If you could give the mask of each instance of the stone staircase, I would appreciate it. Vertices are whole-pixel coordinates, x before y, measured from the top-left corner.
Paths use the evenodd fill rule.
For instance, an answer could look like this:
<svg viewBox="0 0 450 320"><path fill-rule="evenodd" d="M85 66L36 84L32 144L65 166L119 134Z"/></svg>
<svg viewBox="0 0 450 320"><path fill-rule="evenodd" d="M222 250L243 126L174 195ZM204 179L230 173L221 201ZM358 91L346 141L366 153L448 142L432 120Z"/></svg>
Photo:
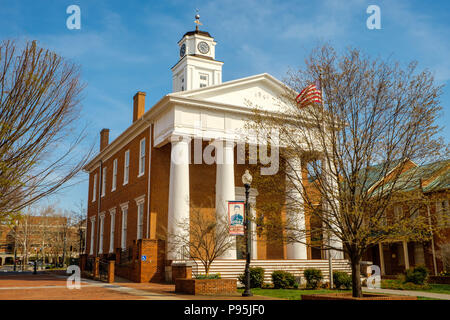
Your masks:
<svg viewBox="0 0 450 320"><path fill-rule="evenodd" d="M265 282L271 282L271 275L273 271L278 270L288 271L297 277L301 277L301 282L304 283L303 271L308 268L315 268L321 270L326 282L329 278L328 260L252 260L250 266L253 267L262 267L265 271ZM211 266L210 273L220 273L222 278L226 278L237 279L240 274L244 273L245 267L245 260L224 260L215 260ZM333 260L333 271L343 271L351 274L351 268L348 260ZM198 273L204 273L203 265L197 260L196 262L198 266ZM193 272L195 274L197 270L194 270L197 268L194 263Z"/></svg>

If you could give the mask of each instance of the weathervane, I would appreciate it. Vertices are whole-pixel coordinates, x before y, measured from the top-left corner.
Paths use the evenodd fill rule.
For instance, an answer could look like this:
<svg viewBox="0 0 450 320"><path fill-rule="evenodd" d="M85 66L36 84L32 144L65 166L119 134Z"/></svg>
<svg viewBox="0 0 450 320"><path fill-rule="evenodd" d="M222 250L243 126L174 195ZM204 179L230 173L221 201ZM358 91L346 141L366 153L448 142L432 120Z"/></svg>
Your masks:
<svg viewBox="0 0 450 320"><path fill-rule="evenodd" d="M199 29L199 25L203 25L202 24L199 19L200 19L199 11L200 10L196 9L196 13L195 18L196 20L193 22L197 24L196 27L196 31L200 30Z"/></svg>

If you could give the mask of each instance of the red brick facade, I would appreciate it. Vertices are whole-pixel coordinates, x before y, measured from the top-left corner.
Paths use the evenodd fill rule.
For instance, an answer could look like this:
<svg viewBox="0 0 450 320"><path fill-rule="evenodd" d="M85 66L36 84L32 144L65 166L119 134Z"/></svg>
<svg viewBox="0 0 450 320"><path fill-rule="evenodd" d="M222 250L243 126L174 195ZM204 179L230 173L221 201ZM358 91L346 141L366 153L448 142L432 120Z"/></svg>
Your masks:
<svg viewBox="0 0 450 320"><path fill-rule="evenodd" d="M135 199L144 195L143 236L147 238L147 225L148 185L149 143L149 128L147 127L133 139L113 155L106 160L102 161L101 167L106 169L106 182L105 195L99 199L99 191L101 184L100 165L90 173L89 182L88 209L88 225L86 247L86 252L90 254L91 225L90 218L95 216L95 227L98 231L98 213L105 213L104 224L103 254L109 253L110 244L111 208L116 210L115 218L114 243L113 249L121 246L122 215L121 204L128 203L128 217L126 243L126 247L130 247L137 238L137 205ZM139 155L140 141L145 138L145 171L143 175L139 176ZM130 155L129 166L129 179L128 183L124 185L124 174L125 152L129 150ZM113 161L117 158L117 178L116 189L112 192ZM93 197L94 174L97 174L97 193L95 201L92 201ZM97 231L94 235L94 253L98 252L98 246ZM100 199L100 207L98 203Z"/></svg>
<svg viewBox="0 0 450 320"><path fill-rule="evenodd" d="M153 134L150 136L150 125L142 126L139 133L135 133L135 137L125 144L101 163L102 168L106 167L106 187L104 196L99 196L102 183L99 162L96 168L89 172L88 221L86 240L86 253L91 254L91 217L95 217L94 247L92 251L93 255L98 254L99 214L105 214L103 232L103 246L102 255L114 254L117 248L121 247L122 215L121 205L127 203L128 209L126 248L132 247L137 237L137 219L138 209L135 199L143 196L145 200L144 204L143 239L165 239L165 233L167 229L170 173L170 159L171 147L170 143L158 148L153 146ZM192 164L189 169L190 187L190 202L193 207L201 207L208 211L214 212L216 169L215 164ZM286 246L279 243L275 243L268 245L258 236L258 259L286 259ZM145 173L139 177L139 151L141 139L145 139ZM111 217L110 210L115 209L115 223L113 252L110 252L110 233ZM240 185L241 177L248 165L235 164L235 176L236 186ZM124 173L125 153L128 149L130 154L129 167L129 182L124 186ZM277 201L281 203L283 199L272 199L262 189L256 199L257 204L269 201ZM112 192L113 161L117 158L117 182L116 189ZM93 202L94 178L97 173L96 198ZM150 177L150 184L148 180L149 162L151 160ZM279 214L281 218L284 214L280 208ZM151 156L149 152L150 138L151 140ZM150 202L147 194L150 187ZM206 147L207 141L202 146ZM194 148L193 142L190 148ZM285 178L281 177L281 181Z"/></svg>

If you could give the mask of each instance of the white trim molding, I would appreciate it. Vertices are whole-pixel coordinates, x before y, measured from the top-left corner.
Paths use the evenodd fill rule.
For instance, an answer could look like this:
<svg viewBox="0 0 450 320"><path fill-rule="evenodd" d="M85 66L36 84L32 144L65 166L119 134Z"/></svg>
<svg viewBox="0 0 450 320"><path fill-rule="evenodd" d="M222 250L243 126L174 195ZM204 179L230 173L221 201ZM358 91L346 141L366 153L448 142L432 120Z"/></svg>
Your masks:
<svg viewBox="0 0 450 320"><path fill-rule="evenodd" d="M110 216L110 242L109 253L113 253L114 252L115 236L115 226L116 218L115 220L116 212L116 208L114 207L109 210Z"/></svg>

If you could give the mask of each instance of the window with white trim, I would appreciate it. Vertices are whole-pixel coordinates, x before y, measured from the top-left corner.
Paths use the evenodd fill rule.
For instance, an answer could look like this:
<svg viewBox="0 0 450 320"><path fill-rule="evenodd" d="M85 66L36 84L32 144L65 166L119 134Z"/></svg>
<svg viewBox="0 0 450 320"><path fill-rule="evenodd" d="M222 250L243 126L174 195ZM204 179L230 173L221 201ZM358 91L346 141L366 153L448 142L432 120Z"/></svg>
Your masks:
<svg viewBox="0 0 450 320"><path fill-rule="evenodd" d="M126 245L127 229L127 223L128 207L122 207L122 221L121 240L121 247L122 249L126 249Z"/></svg>
<svg viewBox="0 0 450 320"><path fill-rule="evenodd" d="M124 181L123 183L124 185L128 183L129 179L129 166L130 156L130 152L128 149L125 153L124 166Z"/></svg>
<svg viewBox="0 0 450 320"><path fill-rule="evenodd" d="M94 241L95 223L95 219L93 216L91 219L91 226L90 243L90 247L89 254L92 255L93 255L94 249Z"/></svg>
<svg viewBox="0 0 450 320"><path fill-rule="evenodd" d="M110 245L109 252L112 253L114 252L115 233L115 215L116 211L117 210L113 209L111 210L110 211L110 216L111 220L110 229Z"/></svg>
<svg viewBox="0 0 450 320"><path fill-rule="evenodd" d="M142 202L138 204L137 223L137 239L142 239L143 233L143 226L144 208L144 202Z"/></svg>
<svg viewBox="0 0 450 320"><path fill-rule="evenodd" d="M97 186L97 174L94 174L93 188L92 201L93 202L97 201L96 200Z"/></svg>
<svg viewBox="0 0 450 320"><path fill-rule="evenodd" d="M142 176L145 172L145 138L143 138L140 142L140 147L139 164L139 175L137 176Z"/></svg>
<svg viewBox="0 0 450 320"><path fill-rule="evenodd" d="M438 221L439 224L446 227L446 226L450 226L450 211L449 200L438 200L436 203L436 210Z"/></svg>
<svg viewBox="0 0 450 320"><path fill-rule="evenodd" d="M104 167L102 173L102 185L101 196L103 197L105 196L106 184L106 169L108 168Z"/></svg>
<svg viewBox="0 0 450 320"><path fill-rule="evenodd" d="M420 210L419 212L419 207L415 205L411 206L409 210L410 210L410 217L411 219L415 219L419 216Z"/></svg>
<svg viewBox="0 0 450 320"><path fill-rule="evenodd" d="M101 254L103 253L103 247L104 229L104 215L100 215L102 216L99 216L99 224L100 222L99 229L99 248L98 253Z"/></svg>
<svg viewBox="0 0 450 320"><path fill-rule="evenodd" d="M403 210L402 206L398 205L396 206L394 206L394 222L396 223L400 221L403 217Z"/></svg>
<svg viewBox="0 0 450 320"><path fill-rule="evenodd" d="M117 171L118 161L116 158L113 162L113 169L112 186L112 191L116 190L117 180Z"/></svg>

